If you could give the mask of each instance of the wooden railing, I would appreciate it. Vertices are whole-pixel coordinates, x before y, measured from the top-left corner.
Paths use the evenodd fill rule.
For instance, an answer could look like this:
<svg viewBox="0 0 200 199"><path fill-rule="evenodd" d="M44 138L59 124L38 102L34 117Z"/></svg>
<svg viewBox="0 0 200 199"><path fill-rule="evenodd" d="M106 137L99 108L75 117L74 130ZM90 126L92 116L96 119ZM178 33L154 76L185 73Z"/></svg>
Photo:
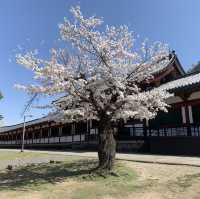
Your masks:
<svg viewBox="0 0 200 199"><path fill-rule="evenodd" d="M126 130L122 128L118 132L115 136L117 140L131 140L148 139L148 137L200 137L200 124L184 124L180 125L163 126L157 127L131 127L131 130L126 128ZM78 133L71 135L67 135L65 136L63 135L55 137L41 137L33 139L25 139L25 145L40 144L54 144L75 143L91 142L99 140L98 139L98 134L89 134L89 132L80 132L82 133ZM19 145L23 142L22 141L21 139L8 140L9 138L5 139L7 140L0 140L0 145Z"/></svg>
<svg viewBox="0 0 200 199"><path fill-rule="evenodd" d="M132 127L132 130L129 132L123 132L123 129L122 129L118 132L117 139L122 140L130 140L135 139L144 138L152 136L173 137L200 137L200 124L183 124L181 125L162 126L158 127Z"/></svg>
<svg viewBox="0 0 200 199"><path fill-rule="evenodd" d="M43 144L56 144L73 143L81 143L85 141L85 133L81 133L79 134L75 134L67 136L48 137L43 137L32 139L25 139L24 141L25 145ZM0 145L20 145L22 144L22 140L20 139L16 139L18 140L0 140Z"/></svg>

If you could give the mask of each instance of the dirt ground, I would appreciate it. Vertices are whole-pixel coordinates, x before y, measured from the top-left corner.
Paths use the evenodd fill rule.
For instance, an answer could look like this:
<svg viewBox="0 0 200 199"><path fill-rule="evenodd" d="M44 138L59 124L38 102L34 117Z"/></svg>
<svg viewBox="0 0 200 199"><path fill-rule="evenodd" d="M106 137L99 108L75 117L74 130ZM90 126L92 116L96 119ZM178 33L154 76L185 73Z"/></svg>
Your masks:
<svg viewBox="0 0 200 199"><path fill-rule="evenodd" d="M139 176L138 181L138 186L144 187L140 189L135 193L131 194L128 198L133 199L133 198L142 199L200 199L200 167L182 166L170 165L156 164L140 163L126 162L127 165L132 168L137 172Z"/></svg>

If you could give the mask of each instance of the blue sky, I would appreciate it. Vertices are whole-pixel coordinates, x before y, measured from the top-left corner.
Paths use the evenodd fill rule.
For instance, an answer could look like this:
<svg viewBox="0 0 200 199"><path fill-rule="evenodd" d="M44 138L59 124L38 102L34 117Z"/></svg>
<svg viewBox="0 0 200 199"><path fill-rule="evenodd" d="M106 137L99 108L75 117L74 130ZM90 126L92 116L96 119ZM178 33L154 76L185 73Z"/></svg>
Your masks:
<svg viewBox="0 0 200 199"><path fill-rule="evenodd" d="M69 6L79 4L83 12L87 15L91 15L95 14L104 18L105 24L115 25L126 24L135 32L143 38L147 37L151 40L158 40L169 44L171 49L175 49L178 56L183 66L186 70L194 63L200 60L200 0L194 0L190 1L186 0L169 0L167 1L155 0L78 0L80 1L73 0L1 0L0 9L0 90L3 92L4 98L0 103L0 112L4 117L4 125L11 125L22 121L21 114L25 104L29 98L24 92L15 90L13 86L16 83L28 84L32 82L32 77L31 73L22 67L16 64L14 58L16 53L21 49L31 49L38 48L42 55L46 56L50 48L57 45L56 41L59 37L58 28L58 23L62 22L64 17L69 17ZM42 116L46 111L32 109L30 112L36 118ZM47 99L42 100L44 103Z"/></svg>

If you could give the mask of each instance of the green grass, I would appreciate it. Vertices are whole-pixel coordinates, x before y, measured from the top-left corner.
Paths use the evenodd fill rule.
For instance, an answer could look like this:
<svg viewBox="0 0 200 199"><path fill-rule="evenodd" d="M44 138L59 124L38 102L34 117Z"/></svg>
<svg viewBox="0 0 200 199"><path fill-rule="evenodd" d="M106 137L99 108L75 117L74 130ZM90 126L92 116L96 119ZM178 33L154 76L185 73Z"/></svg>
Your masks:
<svg viewBox="0 0 200 199"><path fill-rule="evenodd" d="M115 171L119 176L111 175L110 174L107 178L91 173L91 170L97 166L97 160L93 159L85 159L77 157L66 157L66 160L63 162L45 163L37 164L33 164L26 166L21 166L11 171L4 171L6 170L0 172L0 198L6 197L6 199L13 198L18 198L23 197L28 198L34 198L34 195L37 194L36 198L41 199L52 199L56 198L63 199L69 198L70 199L86 199L101 198L106 196L110 196L116 198L121 198L127 195L135 190L136 186L135 181L137 177L136 173L131 169L127 167L121 163L117 162L115 169ZM23 158L33 156L36 154L28 154L23 153ZM14 155L9 154L10 157Z"/></svg>
<svg viewBox="0 0 200 199"><path fill-rule="evenodd" d="M119 176L117 177L112 175L105 178L99 176L95 176L95 177L91 179L94 183L90 186L83 187L78 189L78 191L73 193L71 198L74 199L91 199L95 198L96 199L106 197L106 196L116 198L121 198L125 197L126 198L130 192L134 192L136 188L136 183L135 183L137 176L135 172L131 169L118 163L115 169L115 171Z"/></svg>

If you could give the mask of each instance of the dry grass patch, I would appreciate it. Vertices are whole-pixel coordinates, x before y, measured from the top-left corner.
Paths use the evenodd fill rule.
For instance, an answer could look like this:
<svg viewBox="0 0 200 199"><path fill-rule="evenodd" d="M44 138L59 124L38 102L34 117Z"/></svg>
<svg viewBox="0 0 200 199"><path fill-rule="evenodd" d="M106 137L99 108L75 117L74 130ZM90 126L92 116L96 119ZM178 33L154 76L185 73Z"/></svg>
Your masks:
<svg viewBox="0 0 200 199"><path fill-rule="evenodd" d="M0 154L0 160L3 161L9 160L22 159L20 160L24 159L44 157L49 157L50 155L46 153L29 152L23 152L23 153L19 151L1 151Z"/></svg>
<svg viewBox="0 0 200 199"><path fill-rule="evenodd" d="M4 171L0 172L0 198L2 199L17 198L15 199L22 198L30 199L28 198L47 199L57 199L55 198L64 199L68 198L75 199L88 199L109 197L114 198L121 198L131 192L135 189L135 183L136 175L134 171L121 163L117 163L115 170L115 172L120 176L110 175L107 177L100 176L91 172L97 165L97 161L94 159L86 159L75 157L66 157L67 160L63 162L46 163L38 164L33 164L26 166L22 166L11 171Z"/></svg>

